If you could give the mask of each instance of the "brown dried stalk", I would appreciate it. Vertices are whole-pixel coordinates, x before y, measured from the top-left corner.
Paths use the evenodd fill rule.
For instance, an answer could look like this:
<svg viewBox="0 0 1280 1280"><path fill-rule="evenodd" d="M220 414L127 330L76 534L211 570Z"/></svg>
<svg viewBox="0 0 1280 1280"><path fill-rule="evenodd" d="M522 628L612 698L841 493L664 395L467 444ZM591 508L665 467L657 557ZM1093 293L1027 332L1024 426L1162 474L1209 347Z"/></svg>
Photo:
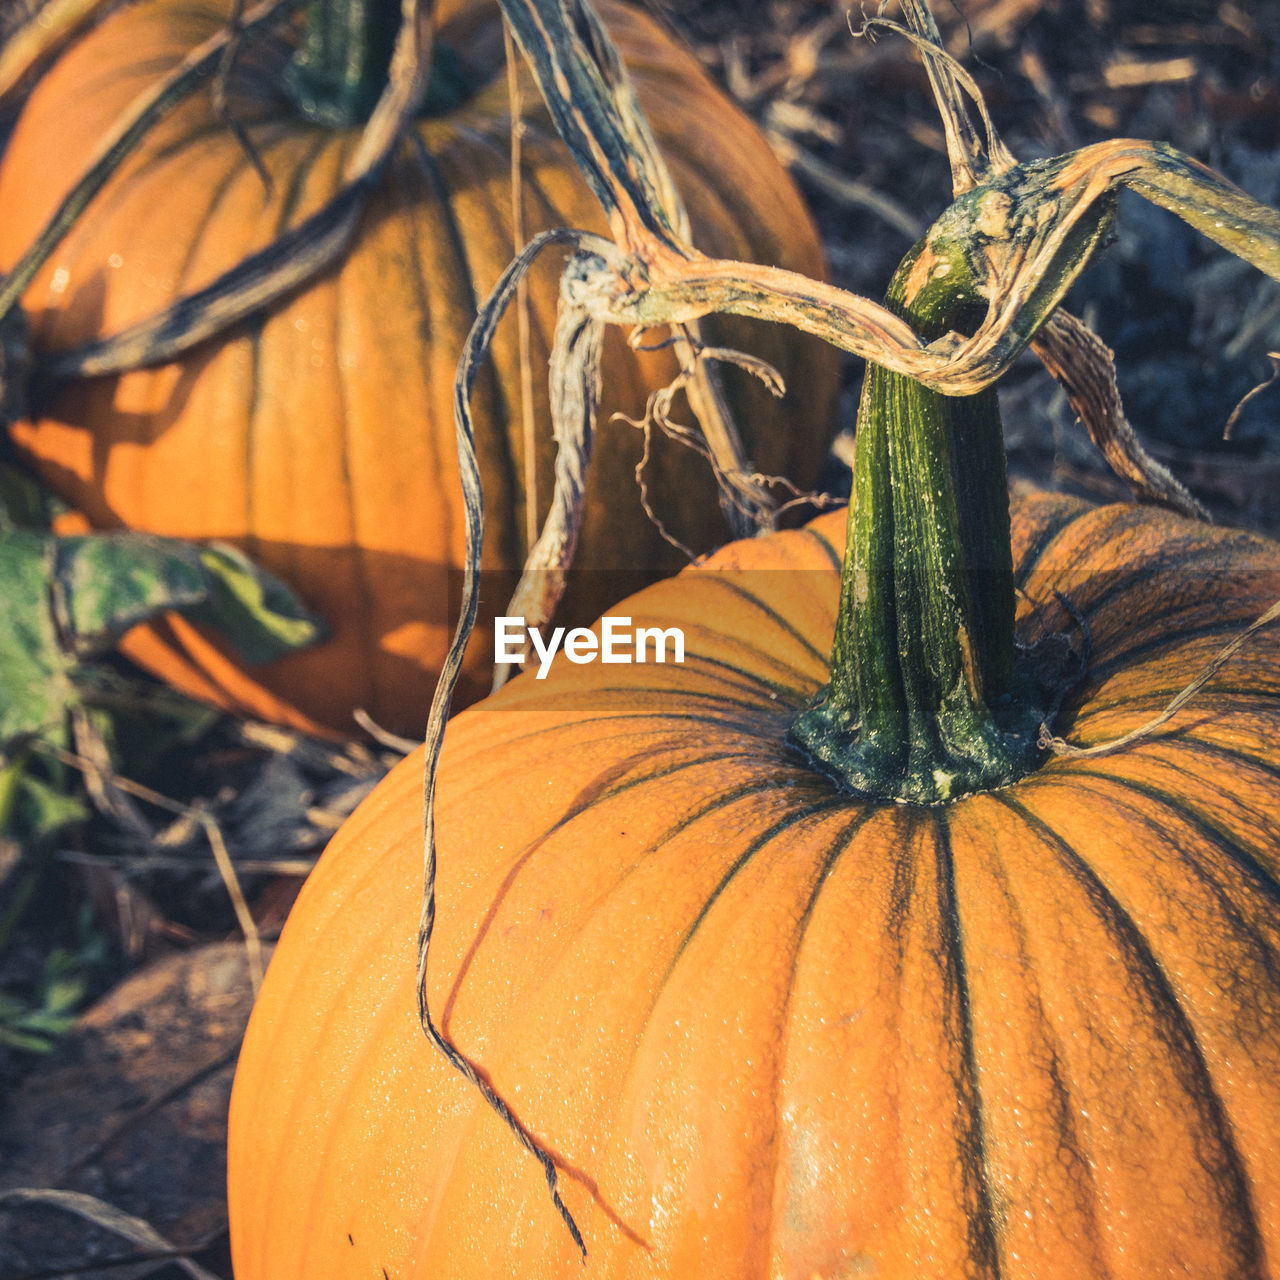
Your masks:
<svg viewBox="0 0 1280 1280"><path fill-rule="evenodd" d="M600 392L600 348L604 333L604 323L591 317L573 298L575 274L565 270L550 363L557 372L551 387L551 414L557 450L552 506L540 535L531 548L507 613L524 618L529 625L540 626L549 621L563 593L581 525L585 490ZM495 671L494 688L500 687L509 673L505 665Z"/></svg>
<svg viewBox="0 0 1280 1280"><path fill-rule="evenodd" d="M56 760L80 770L97 808L149 840L152 835L151 827L132 803L135 798L200 826L205 835L244 940L251 985L256 997L265 974L265 962L261 938L221 830L212 815L199 806L188 806L115 773L99 741L77 732L77 752L69 752L47 743L36 743L36 749ZM83 719L78 714L74 722L78 728Z"/></svg>
<svg viewBox="0 0 1280 1280"><path fill-rule="evenodd" d="M425 739L423 805L424 860L422 900L417 942L418 1015L425 1034L496 1112L520 1142L543 1167L552 1201L585 1257L585 1246L578 1228L558 1192L555 1161L494 1088L436 1024L427 997L427 969L436 913L435 894L436 857L434 799L440 752L453 695L461 669L463 653L477 616L480 561L484 520L483 496L469 401L479 369L501 317L515 295L518 284L542 251L559 243L578 249L595 248L611 254L612 244L585 233L564 230L541 233L506 269L474 323L460 360L455 388L455 419L466 538L461 614L434 693Z"/></svg>

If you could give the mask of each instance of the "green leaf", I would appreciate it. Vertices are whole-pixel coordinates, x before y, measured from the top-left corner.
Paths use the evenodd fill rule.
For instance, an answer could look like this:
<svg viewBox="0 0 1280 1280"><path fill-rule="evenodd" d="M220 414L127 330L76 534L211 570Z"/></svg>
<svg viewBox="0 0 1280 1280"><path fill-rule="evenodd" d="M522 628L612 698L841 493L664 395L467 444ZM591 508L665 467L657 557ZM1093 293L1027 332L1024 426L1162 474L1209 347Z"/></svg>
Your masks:
<svg viewBox="0 0 1280 1280"><path fill-rule="evenodd" d="M36 1013L36 1023L28 1019L23 1025L30 1027L34 1025L37 1029L48 1029L52 1020L68 1021L68 1015L83 1001L87 988L87 982L83 974L78 973L52 978L44 990L44 1009Z"/></svg>
<svg viewBox="0 0 1280 1280"><path fill-rule="evenodd" d="M4 1022L0 1020L0 1043L12 1048L35 1054L45 1054L51 1051L54 1043L48 1038L25 1033L6 1026Z"/></svg>
<svg viewBox="0 0 1280 1280"><path fill-rule="evenodd" d="M47 529L53 516L66 507L28 475L12 466L0 464L0 531L21 527Z"/></svg>
<svg viewBox="0 0 1280 1280"><path fill-rule="evenodd" d="M59 537L15 523L23 509L0 520L0 678L0 748L25 733L62 739L68 709L91 698L106 676L92 664L130 628L165 611L178 611L221 632L246 662L268 661L318 640L323 627L280 582L252 564L245 555L221 543L207 546L140 533L112 533ZM19 486L0 493L20 507L32 497Z"/></svg>
<svg viewBox="0 0 1280 1280"><path fill-rule="evenodd" d="M16 806L15 832L25 842L51 835L66 826L86 819L90 815L87 807L78 797L68 795L27 772L19 779Z"/></svg>
<svg viewBox="0 0 1280 1280"><path fill-rule="evenodd" d="M0 533L0 597L6 605L0 611L0 746L22 734L61 731L65 710L77 696L72 676L73 663L62 646L54 620L50 588L52 539L30 530L12 529Z"/></svg>
<svg viewBox="0 0 1280 1280"><path fill-rule="evenodd" d="M323 639L323 624L317 616L304 609L293 594L277 579L262 570L237 549L225 543L210 543L200 548L200 560L208 579L208 602L192 614L218 627L247 663L268 662Z"/></svg>
<svg viewBox="0 0 1280 1280"><path fill-rule="evenodd" d="M110 533L51 538L57 601L61 605L67 636L79 657L97 656L133 626L169 609L188 613L208 600L210 585L201 565L199 549L190 543L138 533Z"/></svg>

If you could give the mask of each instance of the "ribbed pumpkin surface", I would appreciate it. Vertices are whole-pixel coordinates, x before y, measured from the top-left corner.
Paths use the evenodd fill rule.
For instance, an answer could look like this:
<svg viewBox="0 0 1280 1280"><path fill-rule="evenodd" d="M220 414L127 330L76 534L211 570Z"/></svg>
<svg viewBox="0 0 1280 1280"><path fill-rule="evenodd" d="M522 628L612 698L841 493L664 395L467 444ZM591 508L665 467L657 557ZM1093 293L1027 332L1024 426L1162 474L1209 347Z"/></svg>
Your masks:
<svg viewBox="0 0 1280 1280"><path fill-rule="evenodd" d="M123 525L179 537L232 539L289 582L329 621L336 635L324 648L243 676L182 624L163 643L190 649L211 689L259 714L298 720L291 708L343 729L357 705L400 732L419 733L450 627L448 569L460 563L463 543L451 400L454 369L474 311L513 255L506 82L496 4L472 2L441 6L438 40L467 58L475 95L458 109L423 121L387 173L346 262L280 308L171 366L78 384L44 400L38 420L17 424L13 437L50 483L100 527ZM92 207L25 296L36 349L48 354L115 332L203 285L321 206L336 191L360 130L329 130L302 120L279 89L289 41L268 36L252 39L240 53L228 103L252 137L275 184L270 194L203 91L172 111ZM695 62L644 15L608 0L601 5L689 205L701 249L821 274L821 249L797 193L758 132L711 84ZM78 42L32 94L0 168L0 267L16 261L119 111L227 19L227 5L196 0L138 0ZM640 432L609 415L643 416L647 394L673 378L671 354L634 355L615 332L606 362L602 426L570 615L587 622L616 598L617 578L593 570L673 571L681 562L643 511L633 472L641 451ZM793 387L784 409L737 371L728 372L755 465L809 484L824 452L836 371L824 348L774 326L734 326L715 335L774 361ZM520 566L526 546L517 333L513 320L499 333L494 376L483 379L476 401L489 524L485 564L497 571ZM554 225L603 229L601 215L551 130L532 82L525 78L524 194L526 234ZM659 439L646 474L657 513L676 535L703 551L727 538L707 466L688 451ZM532 312L540 509L549 503L553 455L544 384L562 254L536 275ZM484 690L491 650L473 650L463 696ZM173 674L154 635L133 648ZM498 610L511 580L494 577L485 607ZM811 363L794 379L801 342Z"/></svg>
<svg viewBox="0 0 1280 1280"><path fill-rule="evenodd" d="M237 1280L307 1277L760 1277L1235 1279L1280 1273L1280 636L1264 632L1160 734L1111 758L1052 762L1009 789L929 809L858 801L802 767L780 742L790 719L825 677L843 516L831 515L798 532L739 545L614 611L687 632L684 666L559 666L544 683L526 676L450 725L439 784L439 928L428 982L436 1015L559 1160L562 1191L587 1239L585 1268L549 1200L540 1170L417 1028L413 973L420 884L420 759L398 767L333 841L288 921L247 1036L231 1106L230 1199ZM1092 671L1069 716L1074 741L1104 740L1147 721L1237 630L1280 594L1280 548L1140 509L1035 497L1014 510L1025 637L1069 623L1053 592L1069 598L1092 634Z"/></svg>

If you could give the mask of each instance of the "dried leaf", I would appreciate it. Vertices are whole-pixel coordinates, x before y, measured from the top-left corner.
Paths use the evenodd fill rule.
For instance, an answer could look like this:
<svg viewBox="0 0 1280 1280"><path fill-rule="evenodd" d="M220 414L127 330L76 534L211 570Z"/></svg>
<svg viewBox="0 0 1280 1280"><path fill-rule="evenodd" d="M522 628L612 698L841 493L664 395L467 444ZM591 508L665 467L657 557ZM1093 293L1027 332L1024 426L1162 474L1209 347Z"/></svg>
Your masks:
<svg viewBox="0 0 1280 1280"><path fill-rule="evenodd" d="M1208 520L1208 512L1167 469L1145 451L1123 411L1116 382L1112 352L1085 325L1065 311L1057 309L1032 342L1033 349L1051 375L1061 384L1075 412L1116 474L1125 480L1139 501L1167 507L1189 517Z"/></svg>
<svg viewBox="0 0 1280 1280"><path fill-rule="evenodd" d="M145 1221L127 1213L104 1201L85 1193L45 1188L17 1188L0 1193L0 1205L17 1205L36 1204L50 1206L92 1223L147 1251L148 1255L157 1259L170 1259L194 1280L219 1280L212 1273L189 1258ZM145 1257L130 1260L144 1261Z"/></svg>

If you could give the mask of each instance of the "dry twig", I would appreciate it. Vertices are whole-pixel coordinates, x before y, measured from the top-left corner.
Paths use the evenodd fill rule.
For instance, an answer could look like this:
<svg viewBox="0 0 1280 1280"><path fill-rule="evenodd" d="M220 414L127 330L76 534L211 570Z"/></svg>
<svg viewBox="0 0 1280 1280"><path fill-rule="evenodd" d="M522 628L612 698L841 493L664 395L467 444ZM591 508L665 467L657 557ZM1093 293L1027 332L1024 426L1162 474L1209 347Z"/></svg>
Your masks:
<svg viewBox="0 0 1280 1280"><path fill-rule="evenodd" d="M1053 734L1045 723L1040 728L1039 745L1055 755L1071 759L1103 757L1114 754L1129 746L1149 738L1173 719L1175 715L1195 697L1224 665L1260 630L1280 619L1279 600L1229 642L1181 691L1172 698L1159 714L1141 726L1119 737L1087 747L1076 746Z"/></svg>

